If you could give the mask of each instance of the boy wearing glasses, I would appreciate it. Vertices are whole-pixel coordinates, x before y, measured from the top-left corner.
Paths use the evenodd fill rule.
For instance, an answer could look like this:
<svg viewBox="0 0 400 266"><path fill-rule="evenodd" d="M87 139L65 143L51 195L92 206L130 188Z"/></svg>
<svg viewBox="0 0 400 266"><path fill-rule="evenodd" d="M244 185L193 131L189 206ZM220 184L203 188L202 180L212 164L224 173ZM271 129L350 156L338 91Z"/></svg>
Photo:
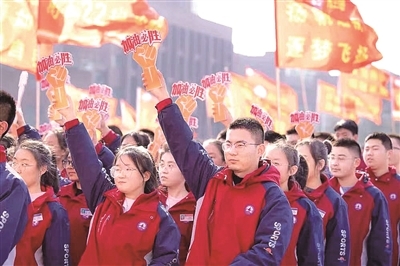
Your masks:
<svg viewBox="0 0 400 266"><path fill-rule="evenodd" d="M19 241L23 234L27 223L27 210L31 200L26 185L19 175L7 164L6 149L0 145L0 266L4 263L9 256L15 256L15 246ZM11 95L4 91L0 91L0 139L3 138L10 128L14 120L16 112L16 107L15 102Z"/></svg>
<svg viewBox="0 0 400 266"><path fill-rule="evenodd" d="M196 212L191 243L187 259L186 265L279 265L290 241L293 225L293 217L289 203L279 186L279 172L266 161L260 160L264 152L264 130L259 122L251 118L237 119L229 126L223 146L227 167L222 168L215 165L201 144L193 140L193 134L185 121L177 105L173 104L165 85L159 89L151 90L160 102L156 106L158 113L158 118L174 158L197 201Z"/></svg>

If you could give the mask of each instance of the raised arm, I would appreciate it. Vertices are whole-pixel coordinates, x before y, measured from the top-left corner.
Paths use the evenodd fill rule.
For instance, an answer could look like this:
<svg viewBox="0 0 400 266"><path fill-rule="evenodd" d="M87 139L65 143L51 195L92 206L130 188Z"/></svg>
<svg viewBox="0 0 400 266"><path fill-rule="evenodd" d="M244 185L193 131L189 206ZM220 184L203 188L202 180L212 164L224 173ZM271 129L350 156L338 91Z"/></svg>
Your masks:
<svg viewBox="0 0 400 266"><path fill-rule="evenodd" d="M263 185L266 189L265 200L265 205L260 216L260 221L256 231L254 245L250 250L237 256L230 265L234 266L251 265L280 265L282 259L289 244L293 228L293 217L290 205L286 197L278 186L275 183L267 182Z"/></svg>

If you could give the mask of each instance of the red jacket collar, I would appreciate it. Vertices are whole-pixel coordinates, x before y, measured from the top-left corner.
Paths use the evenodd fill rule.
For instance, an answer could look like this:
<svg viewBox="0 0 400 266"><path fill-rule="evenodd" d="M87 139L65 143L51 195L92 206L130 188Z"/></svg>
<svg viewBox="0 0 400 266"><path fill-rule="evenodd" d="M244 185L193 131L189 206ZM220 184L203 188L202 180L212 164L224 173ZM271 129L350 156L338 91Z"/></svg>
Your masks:
<svg viewBox="0 0 400 266"><path fill-rule="evenodd" d="M326 190L329 186L328 178L323 174L321 174L321 182L322 182L321 186L320 186L311 192L305 192L305 193L311 200L315 200L319 199L324 195Z"/></svg>
<svg viewBox="0 0 400 266"><path fill-rule="evenodd" d="M77 189L76 184L77 183L73 182L69 184L61 187L59 192L58 195L58 196L65 197L74 198L76 195Z"/></svg>
<svg viewBox="0 0 400 266"><path fill-rule="evenodd" d="M358 194L363 194L366 188L373 185L369 180L369 177L367 173L359 172L355 174L358 180L356 184L348 191L347 190L346 194L355 194L360 195ZM339 181L336 177L332 177L329 181L329 183L333 189L337 192L342 195L340 188L341 188Z"/></svg>
<svg viewBox="0 0 400 266"><path fill-rule="evenodd" d="M395 168L390 166L388 169L388 172L387 172L381 176L380 177L376 177L373 172L369 167L366 170L371 179L375 179L376 181L385 182L390 182L390 181L396 174L396 170Z"/></svg>
<svg viewBox="0 0 400 266"><path fill-rule="evenodd" d="M289 179L288 185L289 189L289 191L285 191L285 194L289 201L291 203L302 197L306 197L306 196L300 187L300 186L296 181L292 180Z"/></svg>
<svg viewBox="0 0 400 266"><path fill-rule="evenodd" d="M0 163L6 163L7 161L6 150L4 146L0 145Z"/></svg>
<svg viewBox="0 0 400 266"><path fill-rule="evenodd" d="M159 186L157 190L159 197L160 200L162 204L166 205L166 202L168 197L168 193L167 188L163 186ZM177 206L180 202L187 201L195 201L195 197L194 196L190 191L189 194L183 199L179 202L178 201Z"/></svg>
<svg viewBox="0 0 400 266"><path fill-rule="evenodd" d="M157 189L154 191L148 194L143 194L138 197L135 201L134 204L137 208L134 209L137 210L146 211L146 212L155 210L158 203L159 202ZM104 196L114 204L119 206L120 207L122 206L125 199L125 194L116 189L117 188L110 190L105 193ZM126 213L131 213L135 211L131 209ZM156 197L156 201L154 200Z"/></svg>
<svg viewBox="0 0 400 266"><path fill-rule="evenodd" d="M32 204L34 208L38 208L42 206L44 203L51 202L55 202L59 201L54 192L53 188L50 186L45 186L47 187L42 187L42 191L45 192L44 194L35 199L32 203Z"/></svg>
<svg viewBox="0 0 400 266"><path fill-rule="evenodd" d="M255 183L260 183L265 181L269 181L274 182L279 185L280 174L276 168L271 165L269 161L265 160L259 162L259 168L252 172L246 175L240 183L234 186L238 188L242 188ZM233 179L232 177L233 171L225 167L220 171L216 174L214 178L226 181L227 184L233 186Z"/></svg>

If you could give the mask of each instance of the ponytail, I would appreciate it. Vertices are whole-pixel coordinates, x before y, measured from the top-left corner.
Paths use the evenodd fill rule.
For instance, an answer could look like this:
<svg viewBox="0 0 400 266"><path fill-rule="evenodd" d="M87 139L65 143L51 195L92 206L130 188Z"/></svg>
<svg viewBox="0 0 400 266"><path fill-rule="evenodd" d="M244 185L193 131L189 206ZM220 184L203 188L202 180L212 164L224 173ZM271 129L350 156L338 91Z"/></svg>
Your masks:
<svg viewBox="0 0 400 266"><path fill-rule="evenodd" d="M58 172L56 166L56 158L54 154L52 154L51 157L51 164L47 165L47 170L41 177L40 182L42 186L49 186L53 188L55 194L57 194L59 191L59 187Z"/></svg>
<svg viewBox="0 0 400 266"><path fill-rule="evenodd" d="M302 190L303 189L305 188L308 175L308 167L307 163L305 159L302 155L299 155L299 163L297 164L298 168L297 172L293 175L293 177L299 184Z"/></svg>

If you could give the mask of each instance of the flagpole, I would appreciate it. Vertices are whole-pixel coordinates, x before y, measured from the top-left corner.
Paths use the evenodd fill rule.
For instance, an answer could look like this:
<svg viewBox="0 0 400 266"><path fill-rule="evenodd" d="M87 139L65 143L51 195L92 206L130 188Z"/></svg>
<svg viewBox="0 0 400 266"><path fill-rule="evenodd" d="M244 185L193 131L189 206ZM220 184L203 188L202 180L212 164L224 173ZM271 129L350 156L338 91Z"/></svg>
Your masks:
<svg viewBox="0 0 400 266"><path fill-rule="evenodd" d="M303 105L304 110L308 111L309 110L307 97L306 93L305 78L305 72L304 70L300 70L300 77L301 91L302 95Z"/></svg>
<svg viewBox="0 0 400 266"><path fill-rule="evenodd" d="M394 133L396 131L394 115L394 79L393 75L390 75L389 83L390 89L390 93L391 117L391 131Z"/></svg>
<svg viewBox="0 0 400 266"><path fill-rule="evenodd" d="M36 128L39 129L40 123L40 107L41 85L41 81L36 80L36 119L35 117L36 123ZM40 59L40 44L37 44L37 61L41 60Z"/></svg>
<svg viewBox="0 0 400 266"><path fill-rule="evenodd" d="M276 81L277 97L278 121L281 121L281 102L280 85L280 68L276 67Z"/></svg>

